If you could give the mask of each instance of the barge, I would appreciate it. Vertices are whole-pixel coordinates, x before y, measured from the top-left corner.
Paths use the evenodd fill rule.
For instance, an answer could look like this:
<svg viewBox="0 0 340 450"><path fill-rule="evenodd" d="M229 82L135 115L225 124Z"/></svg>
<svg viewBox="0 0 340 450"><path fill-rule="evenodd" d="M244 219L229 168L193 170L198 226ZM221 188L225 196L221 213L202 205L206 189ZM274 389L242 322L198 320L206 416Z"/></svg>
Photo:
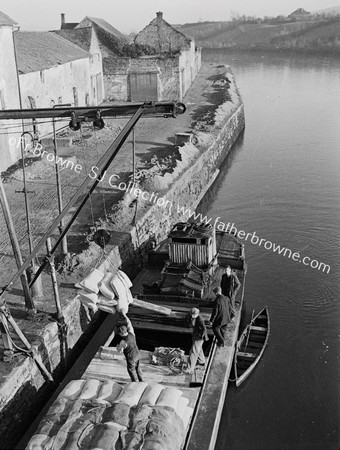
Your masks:
<svg viewBox="0 0 340 450"><path fill-rule="evenodd" d="M240 325L244 293L246 270L244 247L233 234L220 232L205 224L179 223L174 226L167 239L149 253L147 264L133 281L132 292L134 299L129 305L128 316L133 325L141 355L142 382L131 382L127 371L125 357L118 353L115 344L115 332L120 316L118 311L108 316L94 337L88 349L68 376L68 384L57 392L55 400L42 418L25 448L30 450L75 449L126 449L173 450L214 449ZM214 298L213 289L219 285L226 266L230 266L241 282L241 288L237 293L234 315L228 325L223 347L218 347L212 329L208 328L209 339L204 346L206 366L198 366L193 373L186 373L185 364L190 347L192 330L186 326L186 317L191 308L199 308L201 317L207 322L210 318Z"/></svg>

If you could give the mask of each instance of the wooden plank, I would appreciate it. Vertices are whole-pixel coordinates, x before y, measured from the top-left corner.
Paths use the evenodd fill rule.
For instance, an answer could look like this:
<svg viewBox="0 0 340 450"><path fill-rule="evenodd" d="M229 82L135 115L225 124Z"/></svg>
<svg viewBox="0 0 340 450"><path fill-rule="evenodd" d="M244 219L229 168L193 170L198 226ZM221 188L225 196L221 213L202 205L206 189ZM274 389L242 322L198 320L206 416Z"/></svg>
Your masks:
<svg viewBox="0 0 340 450"><path fill-rule="evenodd" d="M158 330L166 332L172 332L184 334L191 334L193 330L189 328L169 325L156 323L157 322L151 322L139 321L133 320L133 325L135 329L145 329ZM212 336L214 334L213 333L212 329L207 329L208 336Z"/></svg>
<svg viewBox="0 0 340 450"><path fill-rule="evenodd" d="M244 352L237 352L237 357L241 357L248 358L254 358L258 355L254 353Z"/></svg>
<svg viewBox="0 0 340 450"><path fill-rule="evenodd" d="M137 307L149 310L156 311L157 313L169 316L171 313L171 309L165 307L160 305L156 305L153 303L134 298L133 301L133 305Z"/></svg>
<svg viewBox="0 0 340 450"><path fill-rule="evenodd" d="M259 342L251 341L252 342L248 342L247 348L262 348L263 346L263 342Z"/></svg>
<svg viewBox="0 0 340 450"><path fill-rule="evenodd" d="M263 327L256 326L252 325L251 327L250 325L250 329L256 331L267 331L267 328Z"/></svg>

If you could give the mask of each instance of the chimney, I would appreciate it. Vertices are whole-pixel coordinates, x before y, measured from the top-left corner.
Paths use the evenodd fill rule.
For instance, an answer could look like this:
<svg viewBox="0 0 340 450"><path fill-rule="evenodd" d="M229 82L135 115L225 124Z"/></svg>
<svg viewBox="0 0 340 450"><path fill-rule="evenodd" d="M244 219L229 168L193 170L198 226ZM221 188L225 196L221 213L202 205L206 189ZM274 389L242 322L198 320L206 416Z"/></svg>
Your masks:
<svg viewBox="0 0 340 450"><path fill-rule="evenodd" d="M158 22L162 20L163 18L163 12L160 12L160 11L156 13L157 16L157 20Z"/></svg>
<svg viewBox="0 0 340 450"><path fill-rule="evenodd" d="M65 23L65 13L61 13L61 28Z"/></svg>

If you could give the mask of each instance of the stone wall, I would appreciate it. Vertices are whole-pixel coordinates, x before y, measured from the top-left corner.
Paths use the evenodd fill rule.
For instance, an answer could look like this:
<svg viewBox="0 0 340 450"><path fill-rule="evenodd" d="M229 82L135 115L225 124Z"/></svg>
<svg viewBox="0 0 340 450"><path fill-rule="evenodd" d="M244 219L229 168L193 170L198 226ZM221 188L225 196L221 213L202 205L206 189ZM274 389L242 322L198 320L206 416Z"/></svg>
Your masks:
<svg viewBox="0 0 340 450"><path fill-rule="evenodd" d="M108 101L127 101L128 97L128 80L127 76L130 66L130 58L104 58L103 61L104 81L104 85L105 99Z"/></svg>
<svg viewBox="0 0 340 450"><path fill-rule="evenodd" d="M135 41L138 44L142 44L147 45L153 48L158 52L169 52L179 50L189 45L190 45L190 39L174 28L164 20L161 12L157 12L157 17L136 36Z"/></svg>
<svg viewBox="0 0 340 450"><path fill-rule="evenodd" d="M23 431L29 426L32 419L44 404L57 385L53 385L45 380L33 359L26 357L21 363L17 363L5 380L0 385L0 449L14 448L20 435L20 430ZM84 308L77 299L72 299L63 311L67 328L68 358L69 364L77 357L81 349L89 339L91 334L98 324L100 314L93 315L90 322ZM54 376L57 381L60 370L60 344L57 324L53 322L46 326L39 336L39 342L33 346L41 356L44 364L49 371L54 372Z"/></svg>
<svg viewBox="0 0 340 450"><path fill-rule="evenodd" d="M128 58L105 58L104 63L104 87L106 100L111 101L131 101L130 93L129 78L130 74L143 73L157 73L158 93L158 101L177 100L181 98L180 89L178 63L178 57L144 57L136 59Z"/></svg>
<svg viewBox="0 0 340 450"><path fill-rule="evenodd" d="M91 67L89 58L84 58L53 67L40 71L32 72L20 75L20 85L23 104L23 108L30 108L30 103L34 101L34 108L50 108L56 105L70 103L73 107L76 103L78 106L95 105L97 101L91 82L96 80L91 79ZM52 132L52 124L44 120L37 120L37 126L40 138ZM65 126L68 122L63 122L59 127ZM98 77L102 77L101 71ZM26 127L31 131L31 127Z"/></svg>
<svg viewBox="0 0 340 450"><path fill-rule="evenodd" d="M168 208L163 208L156 205L149 209L145 215L138 220L135 227L131 232L130 244L132 247L128 252L126 247L119 250L124 252L121 257L129 271L137 270L141 268L143 260L145 260L150 239L158 243L165 239L172 226L177 222L187 221L187 218L178 210L182 207L188 208L194 211L203 197L210 187L218 172L218 168L224 160L238 136L244 128L244 108L241 104L232 115L222 126L219 130L217 139L205 150L200 155L187 170L182 173L164 195L166 199L172 206Z"/></svg>

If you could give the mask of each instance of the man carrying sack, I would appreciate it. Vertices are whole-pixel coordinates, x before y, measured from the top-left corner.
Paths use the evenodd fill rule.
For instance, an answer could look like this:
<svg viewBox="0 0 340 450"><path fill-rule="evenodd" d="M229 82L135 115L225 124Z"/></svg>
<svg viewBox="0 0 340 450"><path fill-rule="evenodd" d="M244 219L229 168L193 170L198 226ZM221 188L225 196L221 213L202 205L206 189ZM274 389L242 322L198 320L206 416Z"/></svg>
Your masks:
<svg viewBox="0 0 340 450"><path fill-rule="evenodd" d="M142 374L140 367L140 353L136 341L133 328L130 320L129 320L125 314L125 320L127 321L127 325L122 325L118 327L117 332L118 336L120 340L117 346L118 352L123 352L126 359L127 365L127 370L132 381L136 382L139 381L143 381Z"/></svg>

